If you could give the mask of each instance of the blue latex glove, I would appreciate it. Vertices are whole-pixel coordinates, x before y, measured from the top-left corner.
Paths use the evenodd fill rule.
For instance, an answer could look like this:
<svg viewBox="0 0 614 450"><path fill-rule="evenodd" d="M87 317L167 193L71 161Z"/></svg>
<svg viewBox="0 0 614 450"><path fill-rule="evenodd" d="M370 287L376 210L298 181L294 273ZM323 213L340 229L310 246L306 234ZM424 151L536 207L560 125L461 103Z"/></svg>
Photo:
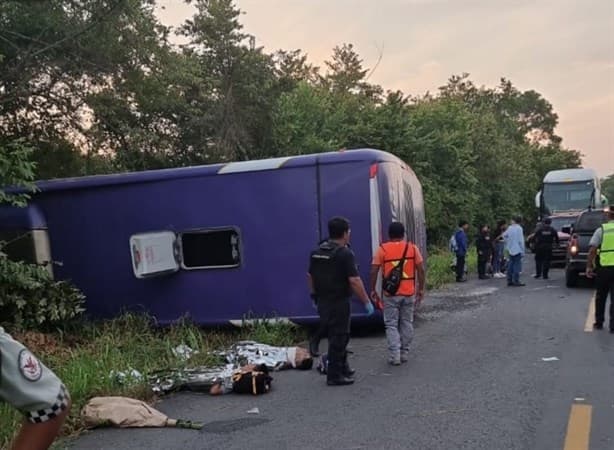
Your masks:
<svg viewBox="0 0 614 450"><path fill-rule="evenodd" d="M312 306L316 312L318 308L317 305L317 300L318 300L316 295L315 294L311 294L310 297L312 301Z"/></svg>
<svg viewBox="0 0 614 450"><path fill-rule="evenodd" d="M374 307L372 303L372 302L369 301L368 303L364 305L365 307L366 312L368 316L372 315L374 312Z"/></svg>

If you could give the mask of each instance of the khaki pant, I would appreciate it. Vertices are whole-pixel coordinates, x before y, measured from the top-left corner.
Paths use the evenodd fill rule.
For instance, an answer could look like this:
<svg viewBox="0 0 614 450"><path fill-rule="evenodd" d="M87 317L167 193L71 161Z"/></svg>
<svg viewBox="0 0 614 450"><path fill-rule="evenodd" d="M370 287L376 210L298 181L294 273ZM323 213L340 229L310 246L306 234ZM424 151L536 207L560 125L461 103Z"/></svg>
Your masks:
<svg viewBox="0 0 614 450"><path fill-rule="evenodd" d="M412 341L414 332L413 328L414 310L414 296L384 296L384 321L389 352L389 357L390 361L396 361L408 358L409 348Z"/></svg>

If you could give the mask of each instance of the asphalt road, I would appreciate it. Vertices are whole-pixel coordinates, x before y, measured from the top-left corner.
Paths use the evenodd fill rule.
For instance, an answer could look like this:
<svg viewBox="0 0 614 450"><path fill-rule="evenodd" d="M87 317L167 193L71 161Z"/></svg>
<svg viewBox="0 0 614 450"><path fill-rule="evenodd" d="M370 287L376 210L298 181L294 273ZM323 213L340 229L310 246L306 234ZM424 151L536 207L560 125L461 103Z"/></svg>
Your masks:
<svg viewBox="0 0 614 450"><path fill-rule="evenodd" d="M410 362L399 367L387 366L384 333L353 338L351 363L357 370L357 383L348 387L327 387L324 378L315 371L305 372L291 371L274 374L273 392L259 397L232 395L217 397L188 393L173 395L156 406L172 417L204 421L208 425L201 431L167 429L99 430L84 435L72 444L74 449L282 449L288 448L327 449L498 449L609 450L614 448L614 336L605 331L585 331L592 292L590 288L566 289L562 270L554 270L549 281L529 279L530 267L526 267L523 277L528 286L521 288L508 288L504 280L471 281L428 296L417 318L416 336ZM255 406L261 412L256 415L246 413ZM555 356L555 361L542 361Z"/></svg>

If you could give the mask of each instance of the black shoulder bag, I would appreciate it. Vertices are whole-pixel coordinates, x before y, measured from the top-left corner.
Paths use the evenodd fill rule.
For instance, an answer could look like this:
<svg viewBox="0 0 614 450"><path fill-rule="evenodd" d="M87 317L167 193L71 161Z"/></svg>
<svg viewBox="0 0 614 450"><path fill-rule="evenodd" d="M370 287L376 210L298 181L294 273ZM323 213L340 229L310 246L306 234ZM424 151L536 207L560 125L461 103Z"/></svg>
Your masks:
<svg viewBox="0 0 614 450"><path fill-rule="evenodd" d="M402 259L401 259L399 264L392 269L388 276L384 277L382 283L382 287L383 291L392 296L396 295L402 281L403 271L404 264L407 259L407 253L409 245L409 242L407 242L405 248Z"/></svg>

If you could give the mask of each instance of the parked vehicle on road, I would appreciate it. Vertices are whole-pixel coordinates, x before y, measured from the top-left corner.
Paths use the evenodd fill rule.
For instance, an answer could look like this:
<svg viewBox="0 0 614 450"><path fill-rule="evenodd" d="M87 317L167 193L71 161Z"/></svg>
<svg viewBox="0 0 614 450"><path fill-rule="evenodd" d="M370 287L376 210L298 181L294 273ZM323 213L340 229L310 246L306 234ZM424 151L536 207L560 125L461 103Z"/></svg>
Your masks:
<svg viewBox="0 0 614 450"><path fill-rule="evenodd" d="M599 177L594 169L584 168L549 171L544 177L540 191L536 194L535 203L538 210L538 216L541 220L546 217L568 212L574 212L578 213L586 209L603 208L607 203L606 197L602 195Z"/></svg>
<svg viewBox="0 0 614 450"><path fill-rule="evenodd" d="M589 242L596 229L600 227L603 223L607 222L607 213L601 209L596 210L588 210L581 213L572 228L571 240L567 249L566 256L565 278L567 287L576 287L580 276L584 276L587 260L589 248Z"/></svg>

